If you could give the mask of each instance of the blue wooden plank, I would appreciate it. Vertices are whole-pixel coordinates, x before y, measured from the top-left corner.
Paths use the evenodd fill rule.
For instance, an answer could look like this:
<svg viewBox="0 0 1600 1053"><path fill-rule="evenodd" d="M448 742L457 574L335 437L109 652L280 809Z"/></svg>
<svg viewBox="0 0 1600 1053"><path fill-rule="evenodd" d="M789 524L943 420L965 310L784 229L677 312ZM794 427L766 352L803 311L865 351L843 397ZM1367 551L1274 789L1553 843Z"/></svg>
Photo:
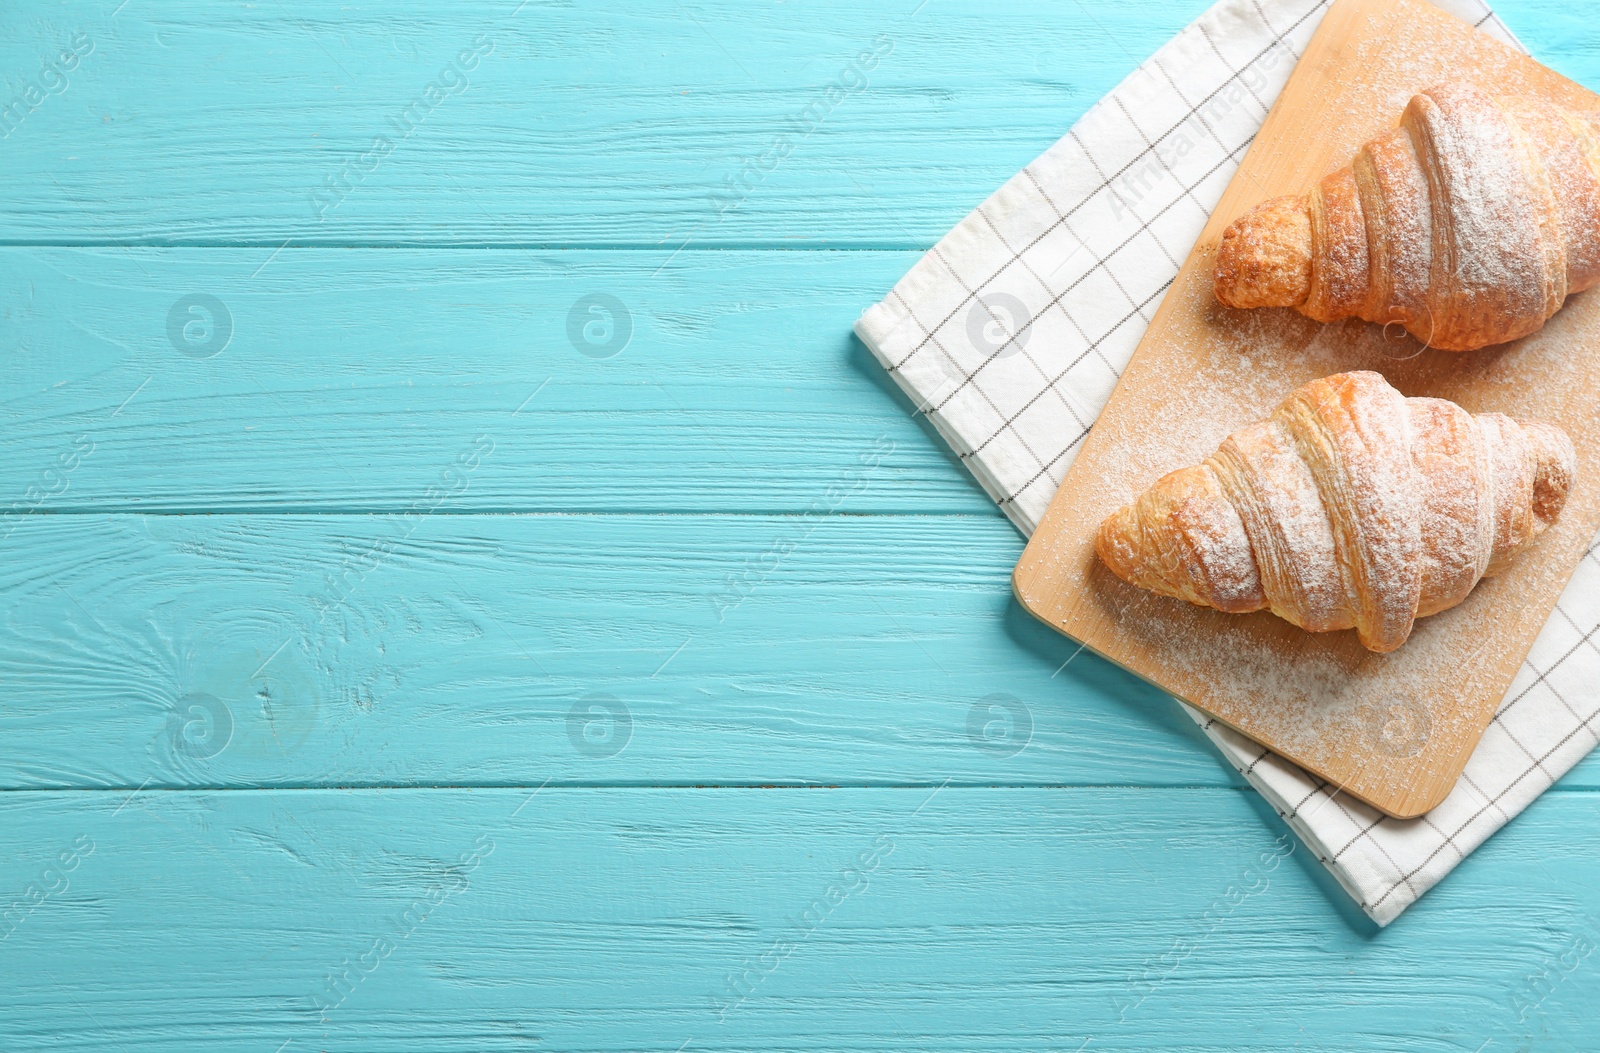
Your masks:
<svg viewBox="0 0 1600 1053"><path fill-rule="evenodd" d="M415 0L378 9L341 9L336 19L311 0L229 5L189 0L100 11L10 6L0 14L1 105L33 91L39 101L1 143L12 178L0 207L0 239L18 241L306 244L654 244L926 246L1059 135L1096 100L1207 5L1203 0L1127 0L1110 9L1006 0L859 5L840 0L794 5L700 0L684 5L565 5L474 0L444 7ZM1538 56L1583 83L1600 84L1600 31L1580 7L1549 0L1512 0L1497 7ZM64 79L42 74L46 61L84 37L93 48Z"/></svg>
<svg viewBox="0 0 1600 1053"><path fill-rule="evenodd" d="M639 252L546 253L228 249L125 250L0 248L0 510L82 511L395 510L407 508L476 439L493 445L465 485L439 507L444 512L552 510L803 512L818 504L828 512L999 513L849 330L856 317L918 258L907 252L714 252L665 255Z"/></svg>
<svg viewBox="0 0 1600 1053"><path fill-rule="evenodd" d="M1005 521L956 517L415 516L34 516L7 538L0 563L0 787L333 785L722 784L1238 785L1237 778L1169 699L1034 621L1011 600L1008 574L1022 544ZM1600 757L1568 777L1567 786L1600 786Z"/></svg>
<svg viewBox="0 0 1600 1053"><path fill-rule="evenodd" d="M1555 791L1386 932L1331 910L1319 870L1241 790L849 790L504 790L5 793L1 799L9 844L0 889L10 907L0 1025L10 1049L243 1051L778 1050L1141 1050L1274 1053L1289 1050L1593 1049L1598 925L1592 911L1599 795Z"/></svg>
<svg viewBox="0 0 1600 1053"><path fill-rule="evenodd" d="M0 208L0 238L36 242L125 240L280 244L287 237L324 244L741 244L926 245L1064 131L1071 120L1205 6L1203 0L1134 0L1119 6L1115 32L1077 6L992 3L862 5L836 0L798 5L698 0L682 5L517 3L513 0L471 0L446 6L414 0L377 9L328 9L310 0L228 5L189 1L100 11L8 7L0 24L0 69L16 72L9 91L22 92L46 59L82 32L93 46L58 95L47 91L3 143L14 180Z"/></svg>
<svg viewBox="0 0 1600 1053"><path fill-rule="evenodd" d="M1167 698L1032 620L1011 601L1008 573L1022 546L1010 525L993 517L412 516L33 516L6 539L0 564L0 787L333 785L747 784L793 783L1227 785L1238 781Z"/></svg>

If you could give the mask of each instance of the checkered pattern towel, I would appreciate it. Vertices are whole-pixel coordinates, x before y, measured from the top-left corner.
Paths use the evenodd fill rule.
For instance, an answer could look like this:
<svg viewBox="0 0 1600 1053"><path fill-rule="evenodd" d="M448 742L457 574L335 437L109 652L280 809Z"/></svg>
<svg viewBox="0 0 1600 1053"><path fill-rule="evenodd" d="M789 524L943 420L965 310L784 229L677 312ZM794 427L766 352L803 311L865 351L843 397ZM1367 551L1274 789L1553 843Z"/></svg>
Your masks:
<svg viewBox="0 0 1600 1053"><path fill-rule="evenodd" d="M857 325L855 330L1021 531L1032 532L1216 202L1325 11L1329 0L1222 0L1179 34L1089 111L1067 135L997 191L947 235ZM1407 822L1384 817L1190 708L1225 757L1267 798L1375 922L1386 925L1600 742L1600 645L1600 556L1591 548L1450 797L1430 814ZM1503 41L1517 42L1481 0L1442 0L1440 6Z"/></svg>

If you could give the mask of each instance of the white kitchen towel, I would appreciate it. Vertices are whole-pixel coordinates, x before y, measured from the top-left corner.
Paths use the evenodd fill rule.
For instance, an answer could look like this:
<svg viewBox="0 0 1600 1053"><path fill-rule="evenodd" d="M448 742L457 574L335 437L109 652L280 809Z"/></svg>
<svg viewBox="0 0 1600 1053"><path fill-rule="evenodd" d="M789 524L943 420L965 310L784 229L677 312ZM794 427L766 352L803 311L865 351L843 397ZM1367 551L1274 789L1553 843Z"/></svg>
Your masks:
<svg viewBox="0 0 1600 1053"><path fill-rule="evenodd" d="M1324 12L1329 0L1222 0L1179 34L1085 114L1069 133L968 215L908 272L884 301L865 311L855 330L1024 535L1034 530L1147 325ZM1428 815L1405 822L1385 817L1186 706L1225 757L1266 797L1372 919L1386 925L1596 746L1600 704L1600 558L1591 547L1450 797ZM1442 0L1439 6L1505 42L1518 43L1481 0Z"/></svg>

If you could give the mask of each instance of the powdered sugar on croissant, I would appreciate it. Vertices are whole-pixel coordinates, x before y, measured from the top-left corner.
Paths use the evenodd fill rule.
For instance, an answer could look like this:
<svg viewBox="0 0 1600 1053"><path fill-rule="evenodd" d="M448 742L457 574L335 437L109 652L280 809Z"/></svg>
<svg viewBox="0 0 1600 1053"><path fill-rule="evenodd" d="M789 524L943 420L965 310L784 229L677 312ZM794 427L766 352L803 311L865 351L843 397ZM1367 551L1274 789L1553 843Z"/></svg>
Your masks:
<svg viewBox="0 0 1600 1053"><path fill-rule="evenodd" d="M1328 177L1307 196L1269 199L1233 223L1223 234L1215 274L1215 294L1229 307L1289 306L1323 323L1352 316L1379 323L1397 322L1430 347L1463 351L1518 338L1538 330L1570 294L1600 283L1600 115L1575 113L1534 98L1495 98L1468 84L1455 84L1428 89L1412 98L1397 128L1366 143L1352 164Z"/></svg>
<svg viewBox="0 0 1600 1053"><path fill-rule="evenodd" d="M1096 537L1097 554L1118 577L1143 588L1235 614L1264 609L1312 632L1355 628L1364 646L1385 653L1406 640L1416 619L1459 604L1481 578L1497 572L1555 520L1573 484L1575 460L1572 442L1562 430L1544 422L1518 421L1497 413L1474 415L1443 399L1403 397L1378 374L1361 370L1316 380L1292 393L1266 421L1235 432L1205 463L1169 474L1103 522Z"/></svg>

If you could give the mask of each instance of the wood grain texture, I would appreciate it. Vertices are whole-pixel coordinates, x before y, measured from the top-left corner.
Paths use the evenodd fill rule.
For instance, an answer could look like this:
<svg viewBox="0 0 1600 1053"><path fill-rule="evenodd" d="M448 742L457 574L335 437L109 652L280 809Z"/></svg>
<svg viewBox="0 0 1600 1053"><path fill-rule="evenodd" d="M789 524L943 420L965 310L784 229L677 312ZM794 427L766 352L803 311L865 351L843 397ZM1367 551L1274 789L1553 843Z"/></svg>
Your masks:
<svg viewBox="0 0 1600 1053"><path fill-rule="evenodd" d="M1356 320L1321 327L1286 309L1235 311L1219 307L1212 288L1217 242L1232 219L1268 196L1301 192L1350 159L1362 143L1395 123L1406 99L1429 85L1460 78L1510 94L1547 97L1581 113L1600 107L1597 96L1446 14L1414 0L1339 0L1323 21L1191 253L1015 572L1017 596L1035 615L1387 814L1403 818L1425 814L1449 794L1600 523L1600 381L1594 374L1594 347L1600 340L1600 299L1579 293L1543 330L1518 342L1464 354L1433 350ZM1200 462L1232 431L1268 417L1286 395L1313 379L1353 369L1382 371L1406 395L1448 398L1474 412L1496 411L1564 427L1578 449L1577 480L1557 525L1502 573L1480 584L1460 606L1418 621L1407 643L1392 654L1369 653L1352 631L1311 634L1266 612L1236 616L1143 592L1116 579L1094 554L1094 534L1105 517L1168 471ZM1381 735L1397 702L1422 708L1420 741L1384 749Z"/></svg>
<svg viewBox="0 0 1600 1053"><path fill-rule="evenodd" d="M0 787L333 785L718 784L922 784L1237 785L1237 778L1160 693L1078 650L1013 607L1005 581L1021 543L1003 519L950 517L429 516L411 525L398 516L203 516L57 515L32 517L0 547L1 638Z"/></svg>
<svg viewBox="0 0 1600 1053"><path fill-rule="evenodd" d="M41 506L43 511L404 510L479 435L494 447L441 511L805 512L820 500L827 512L996 514L991 503L849 331L871 289L889 286L917 257L907 252L688 252L668 262L663 252L378 251L234 249L28 249L0 249L0 510L24 495L79 436L95 448ZM211 355L210 315L180 303L192 295L215 297L228 327L226 345ZM578 305L594 294L616 297L622 308L610 323ZM849 474L865 452L879 453L879 465L859 479ZM569 337L569 316L591 328L594 345ZM849 492L835 504L826 495L842 482ZM622 349L604 355L626 329L632 333Z"/></svg>
<svg viewBox="0 0 1600 1053"><path fill-rule="evenodd" d="M33 1050L860 1050L1423 1050L1440 1053L1594 1046L1595 835L1600 760L1590 759L1391 928L1376 934L1303 853L1252 874L1285 831L1164 698L1027 617L1005 591L1020 543L847 331L923 250L1184 23L1206 0L1044 6L933 0L914 16L839 3L527 6L471 79L318 223L309 198L511 4L130 3L0 5L0 106L80 29L96 50L0 144L0 345L0 510L44 496L0 544L1 1046ZM895 50L720 222L711 195L885 31ZM1543 61L1600 84L1600 32L1585 10L1547 0L1506 0L1500 11ZM885 834L895 851L719 1023L730 972L742 977ZM577 354L563 328L576 296L613 293L634 312L634 343L610 360ZM218 295L234 315L233 344L210 360L177 353L166 315L188 293ZM324 981L407 921L419 898L443 900L322 1022ZM630 739L611 757L602 706L567 731L572 705L597 691L629 705ZM346 565L361 579L328 627L314 631L310 598ZM480 434L497 446L434 506L428 490ZM1003 699L971 716L991 694L1014 695L1034 727L1026 750L1006 757L1017 716ZM364 568L419 498L430 511L405 542ZM749 593L719 624L708 596L733 573ZM774 566L774 547L822 498L820 523ZM881 436L896 444L859 490L849 472ZM493 428L545 376L554 378L524 412L528 430ZM65 478L44 475L86 434L97 444ZM226 704L233 735L211 756L217 710L195 694ZM786 780L880 784L858 789L757 789ZM219 249L127 250L174 241Z"/></svg>
<svg viewBox="0 0 1600 1053"><path fill-rule="evenodd" d="M1596 820L1600 797L1556 790L1428 898L1430 904L1380 936L1332 917L1316 864L1260 823L1248 790L931 790L926 788L723 792L686 790L286 791L5 794L6 833L18 859L16 892L74 844L88 849L3 944L9 966L0 1012L17 1044L71 1050L475 1050L983 1050L1227 1050L1238 1053L1365 1046L1446 1053L1487 1048L1583 1048L1600 979L1590 967L1563 967L1598 939L1590 910L1596 846L1569 833ZM1515 881L1529 902L1506 904L1503 882ZM1324 1036L1358 1036L1334 1047Z"/></svg>
<svg viewBox="0 0 1600 1053"><path fill-rule="evenodd" d="M932 13L908 2L866 6L835 0L799 5L702 0L656 8L627 4L580 4L470 0L449 7L417 0L332 15L314 0L227 6L184 0L120 13L17 5L0 14L0 69L26 77L78 31L95 44L60 95L49 95L5 142L13 183L0 208L0 241L67 242L326 244L581 245L735 244L929 246L975 204L1043 149L1129 69L1204 9L1204 0L1136 0L1118 7L1114 29L1073 7L957 4ZM480 38L492 47L462 79L442 71ZM331 179L346 186L336 206L322 210L313 196ZM408 116L432 82L444 90L421 120ZM860 53L877 50L874 65L847 72ZM394 143L380 158L371 152L379 135ZM780 159L773 146L786 133L794 143Z"/></svg>

